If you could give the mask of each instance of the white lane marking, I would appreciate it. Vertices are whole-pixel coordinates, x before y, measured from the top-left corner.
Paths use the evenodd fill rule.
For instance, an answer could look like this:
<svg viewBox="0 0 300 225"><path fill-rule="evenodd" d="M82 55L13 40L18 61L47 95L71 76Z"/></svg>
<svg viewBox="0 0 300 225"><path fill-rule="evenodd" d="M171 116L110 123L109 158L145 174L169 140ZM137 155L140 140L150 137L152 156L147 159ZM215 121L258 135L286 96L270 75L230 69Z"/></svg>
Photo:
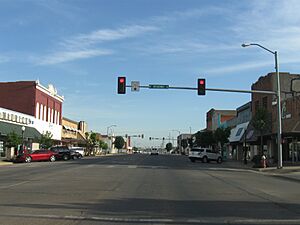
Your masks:
<svg viewBox="0 0 300 225"><path fill-rule="evenodd" d="M114 168L116 166L114 165L108 165L107 168Z"/></svg>
<svg viewBox="0 0 300 225"><path fill-rule="evenodd" d="M29 181L24 181L19 183L18 183L5 186L1 186L0 189L4 189L13 187L21 185L27 183L31 182Z"/></svg>
<svg viewBox="0 0 300 225"><path fill-rule="evenodd" d="M128 165L128 168L137 168L137 165Z"/></svg>
<svg viewBox="0 0 300 225"><path fill-rule="evenodd" d="M67 216L51 215L24 214L0 214L0 216L24 217L33 218L57 219L68 220L83 220L102 221L112 222L110 221L119 222L125 222L136 223L138 222L143 223L147 222L148 223L172 223L181 224L185 223L194 224L248 224L262 224L262 225L266 224L270 225L271 224L300 224L300 219L238 219L218 218L196 219L181 219L159 218L152 219L150 218L133 218L127 217L129 218L113 217L102 217L94 216L88 217L68 215Z"/></svg>

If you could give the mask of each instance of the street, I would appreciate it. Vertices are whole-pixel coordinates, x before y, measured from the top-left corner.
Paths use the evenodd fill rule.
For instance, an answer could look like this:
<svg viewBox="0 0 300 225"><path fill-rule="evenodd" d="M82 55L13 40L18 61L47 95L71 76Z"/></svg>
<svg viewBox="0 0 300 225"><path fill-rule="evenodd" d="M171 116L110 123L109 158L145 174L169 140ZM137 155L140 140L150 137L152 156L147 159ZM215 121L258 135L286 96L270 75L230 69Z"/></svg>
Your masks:
<svg viewBox="0 0 300 225"><path fill-rule="evenodd" d="M248 171L228 168L226 162L219 164L213 162L205 164L200 162L191 163L186 156L172 155L153 155L136 154L132 155L119 155L113 156L84 158L80 160L68 161L25 163L0 167L0 224L6 225L15 224L113 224L272 224L300 224L300 183Z"/></svg>

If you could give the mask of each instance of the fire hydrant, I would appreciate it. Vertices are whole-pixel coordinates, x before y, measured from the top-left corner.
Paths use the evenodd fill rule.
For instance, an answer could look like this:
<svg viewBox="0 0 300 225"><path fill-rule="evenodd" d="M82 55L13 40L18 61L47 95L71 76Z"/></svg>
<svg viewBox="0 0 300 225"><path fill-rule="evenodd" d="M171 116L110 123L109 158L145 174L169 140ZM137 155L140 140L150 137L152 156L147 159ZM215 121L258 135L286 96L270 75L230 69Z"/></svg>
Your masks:
<svg viewBox="0 0 300 225"><path fill-rule="evenodd" d="M261 160L261 166L262 168L266 168L267 167L266 162L266 156L264 155L262 155Z"/></svg>

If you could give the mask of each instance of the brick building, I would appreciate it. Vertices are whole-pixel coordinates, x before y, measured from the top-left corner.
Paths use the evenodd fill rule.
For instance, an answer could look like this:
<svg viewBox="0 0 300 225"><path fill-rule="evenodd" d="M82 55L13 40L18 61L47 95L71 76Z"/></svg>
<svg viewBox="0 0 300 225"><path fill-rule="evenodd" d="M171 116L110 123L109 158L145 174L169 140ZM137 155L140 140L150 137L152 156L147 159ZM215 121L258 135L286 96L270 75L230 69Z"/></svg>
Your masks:
<svg viewBox="0 0 300 225"><path fill-rule="evenodd" d="M56 89L51 84L47 88L43 86L37 81L18 81L16 82L0 82L0 107L34 117L34 126L41 134L47 132L51 132L54 140L61 140L61 131L62 109L62 105L64 100L63 96L59 96Z"/></svg>
<svg viewBox="0 0 300 225"><path fill-rule="evenodd" d="M210 131L214 131L223 124L223 126L225 122L235 117L237 113L236 110L217 110L212 108L212 109L207 112L206 115L206 122L207 126L206 129Z"/></svg>
<svg viewBox="0 0 300 225"><path fill-rule="evenodd" d="M283 148L283 160L287 161L290 160L300 160L300 97L298 93L291 91L291 83L293 79L300 79L300 74L280 73L281 95L282 128ZM268 130L264 132L263 136L264 148L268 153L269 157L277 159L277 129L278 125L277 116L277 97L274 95L252 93L252 116L254 116L258 108L262 107L268 110L270 118L270 126ZM276 73L270 73L265 76L260 77L252 86L252 90L260 90L277 91ZM257 145L260 138L254 131L252 137L247 137L247 139L251 139L253 143ZM299 82L297 87L300 88ZM253 150L257 153L257 149Z"/></svg>

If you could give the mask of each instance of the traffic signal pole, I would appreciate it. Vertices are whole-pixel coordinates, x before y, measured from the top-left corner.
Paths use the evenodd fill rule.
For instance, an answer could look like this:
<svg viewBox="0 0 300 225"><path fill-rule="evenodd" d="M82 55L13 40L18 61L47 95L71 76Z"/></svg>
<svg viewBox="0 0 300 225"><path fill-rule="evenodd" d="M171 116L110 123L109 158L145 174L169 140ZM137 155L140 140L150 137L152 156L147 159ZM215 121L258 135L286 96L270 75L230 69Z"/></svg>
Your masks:
<svg viewBox="0 0 300 225"><path fill-rule="evenodd" d="M206 91L224 92L244 93L250 93L267 94L275 95L278 94L274 91L253 90L248 90L230 89L229 89L211 88L206 88ZM166 88L157 88L149 87L149 85L141 85L138 87L146 89L165 89L182 90L198 90L198 88L190 87L173 86L163 85L160 86L169 86ZM126 85L126 87L131 88L131 85Z"/></svg>

